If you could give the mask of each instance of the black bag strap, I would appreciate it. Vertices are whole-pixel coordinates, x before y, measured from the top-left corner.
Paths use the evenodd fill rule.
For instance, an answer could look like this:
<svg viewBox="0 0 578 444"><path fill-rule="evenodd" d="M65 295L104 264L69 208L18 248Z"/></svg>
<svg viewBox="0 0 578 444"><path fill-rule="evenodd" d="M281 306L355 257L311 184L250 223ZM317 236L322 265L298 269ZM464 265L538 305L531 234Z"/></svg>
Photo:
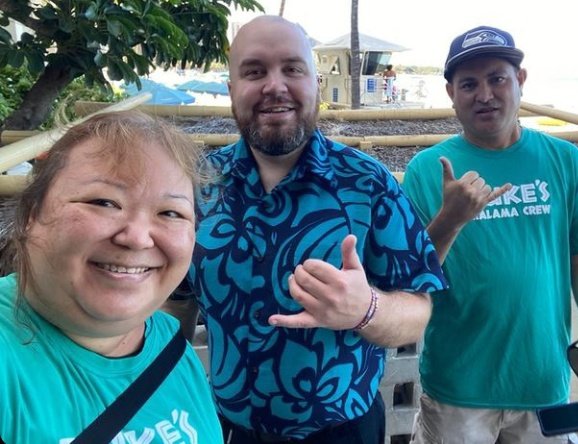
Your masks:
<svg viewBox="0 0 578 444"><path fill-rule="evenodd" d="M131 385L84 430L73 440L70 444L108 444L129 421L156 390L172 370L184 353L186 341L180 329L171 340L153 361ZM4 444L0 439L0 444Z"/></svg>

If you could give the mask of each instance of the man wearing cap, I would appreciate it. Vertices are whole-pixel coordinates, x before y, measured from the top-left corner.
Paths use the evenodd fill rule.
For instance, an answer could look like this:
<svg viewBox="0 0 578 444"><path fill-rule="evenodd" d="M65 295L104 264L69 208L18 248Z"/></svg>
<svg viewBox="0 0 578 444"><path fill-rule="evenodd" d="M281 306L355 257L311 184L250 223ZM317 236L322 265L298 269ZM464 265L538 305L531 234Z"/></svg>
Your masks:
<svg viewBox="0 0 578 444"><path fill-rule="evenodd" d="M464 132L417 154L408 165L404 180L404 187L434 242L450 285L449 290L433 292L433 314L425 334L420 366L423 393L420 412L416 418L412 443L474 444L567 442L567 436L543 438L535 413L535 409L567 402L569 395L569 369L564 351L570 342L571 292L578 295L578 151L573 144L521 126L518 121L518 110L527 73L520 65L524 56L508 32L484 25L461 34L452 42L445 66L446 88Z"/></svg>

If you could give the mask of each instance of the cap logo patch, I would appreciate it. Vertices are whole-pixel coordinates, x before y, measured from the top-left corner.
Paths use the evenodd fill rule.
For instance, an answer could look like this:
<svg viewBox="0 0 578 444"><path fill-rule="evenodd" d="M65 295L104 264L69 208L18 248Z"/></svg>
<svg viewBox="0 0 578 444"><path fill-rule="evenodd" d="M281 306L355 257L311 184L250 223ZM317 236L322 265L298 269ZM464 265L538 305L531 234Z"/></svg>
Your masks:
<svg viewBox="0 0 578 444"><path fill-rule="evenodd" d="M487 44L491 44L501 46L507 46L507 40L502 36L490 30L479 30L474 32L467 34L462 44L462 48L466 48L483 43Z"/></svg>

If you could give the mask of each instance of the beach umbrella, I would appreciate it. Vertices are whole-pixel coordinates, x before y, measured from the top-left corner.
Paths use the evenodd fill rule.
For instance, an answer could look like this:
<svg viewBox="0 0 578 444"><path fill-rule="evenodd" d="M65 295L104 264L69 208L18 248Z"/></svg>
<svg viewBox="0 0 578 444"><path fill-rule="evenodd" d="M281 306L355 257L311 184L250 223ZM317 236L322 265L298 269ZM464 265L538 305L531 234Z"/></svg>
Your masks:
<svg viewBox="0 0 578 444"><path fill-rule="evenodd" d="M228 95L228 88L226 84L221 82L211 81L192 80L177 87L180 90L184 90L193 92L198 93L207 93L215 95Z"/></svg>
<svg viewBox="0 0 578 444"><path fill-rule="evenodd" d="M160 105L173 105L190 104L195 102L195 98L185 92L175 89L149 79L140 79L142 86L143 87L139 90L135 84L124 85L123 88L129 96L133 96L143 92L151 92L152 98L145 104Z"/></svg>
<svg viewBox="0 0 578 444"><path fill-rule="evenodd" d="M191 80L184 83L176 87L176 89L183 91L194 91L196 87L197 89L202 83L206 83L206 82L199 80L194 79L196 80Z"/></svg>

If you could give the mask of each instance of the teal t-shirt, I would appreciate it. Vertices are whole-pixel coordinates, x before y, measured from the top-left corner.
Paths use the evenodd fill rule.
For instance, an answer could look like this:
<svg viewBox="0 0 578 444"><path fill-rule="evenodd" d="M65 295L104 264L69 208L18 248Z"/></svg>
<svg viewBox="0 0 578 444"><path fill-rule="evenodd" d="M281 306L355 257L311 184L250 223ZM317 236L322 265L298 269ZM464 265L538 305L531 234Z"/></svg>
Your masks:
<svg viewBox="0 0 578 444"><path fill-rule="evenodd" d="M15 315L14 302L17 287L15 275L0 278L0 436L8 444L67 444L94 420L154 359L178 330L178 321L166 314L157 311L147 322L144 347L137 355L124 358L108 358L88 350L74 343L52 325L33 313L23 318L23 309ZM192 347L187 344L187 349L174 369L155 392L111 443L118 444L141 443L217 444L224 442L204 370Z"/></svg>
<svg viewBox="0 0 578 444"><path fill-rule="evenodd" d="M433 314L426 331L420 365L421 380L424 391L437 401L466 407L531 409L567 401L569 394L569 371L565 352L570 340L571 312L571 256L578 253L578 208L577 201L578 179L578 149L571 143L528 129L523 129L520 140L503 151L483 150L469 143L461 136L455 136L418 154L408 165L403 186L425 225L437 214L441 205L442 169L438 158L443 155L451 160L457 179L470 170L478 171L490 186L498 187L510 181L513 190L489 204L478 216L464 227L451 249L443 267L451 289L433 294Z"/></svg>

